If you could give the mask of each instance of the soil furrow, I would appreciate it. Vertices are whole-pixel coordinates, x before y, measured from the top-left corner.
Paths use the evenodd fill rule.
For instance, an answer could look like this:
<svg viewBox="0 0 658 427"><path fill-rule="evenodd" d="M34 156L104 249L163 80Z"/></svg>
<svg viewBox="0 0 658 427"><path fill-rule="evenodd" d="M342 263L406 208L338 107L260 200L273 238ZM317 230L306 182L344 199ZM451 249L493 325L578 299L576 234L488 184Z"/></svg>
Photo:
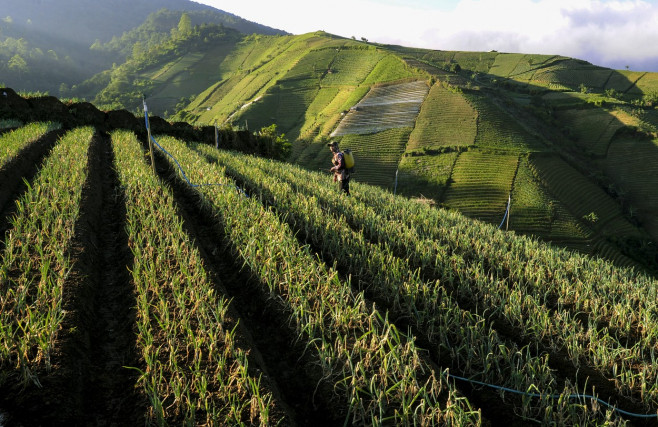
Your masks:
<svg viewBox="0 0 658 427"><path fill-rule="evenodd" d="M100 147L101 166L95 176L95 189L97 199L91 223L98 228L94 239L88 243L97 250L89 273L96 281L87 303L90 308L86 328L89 332L89 371L84 384L84 418L91 423L100 426L144 425L146 400L135 390L138 374L127 367L138 367L139 359L136 351L135 316L136 299L128 271L132 266L132 257L128 247L128 240L125 230L126 217L124 199L114 167L114 160L109 136L103 133L100 137Z"/></svg>
<svg viewBox="0 0 658 427"><path fill-rule="evenodd" d="M52 371L40 373L41 388L32 386L24 390L15 390L6 402L11 411L6 418L13 425L49 425L53 426L86 425L111 426L144 425L145 403L135 389L136 373L123 366L138 366L135 352L134 315L135 298L128 274L131 259L124 230L125 208L114 171L108 135L95 134L89 149L88 174L83 188L79 214L71 247L66 250L73 266L64 285L61 303L66 313L56 343Z"/></svg>

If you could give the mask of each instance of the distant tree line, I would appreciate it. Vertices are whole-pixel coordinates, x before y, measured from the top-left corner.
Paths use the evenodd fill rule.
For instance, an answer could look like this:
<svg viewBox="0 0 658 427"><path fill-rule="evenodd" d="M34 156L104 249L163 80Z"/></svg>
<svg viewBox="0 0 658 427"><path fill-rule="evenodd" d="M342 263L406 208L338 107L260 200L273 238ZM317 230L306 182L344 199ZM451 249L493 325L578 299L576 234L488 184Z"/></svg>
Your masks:
<svg viewBox="0 0 658 427"><path fill-rule="evenodd" d="M76 69L76 63L65 49L59 50L47 49L37 46L29 40L21 36L14 26L12 18L8 17L0 21L0 75L2 79L2 83L8 86L29 87L35 90L53 90L52 82L56 81L58 86L61 82L72 83L83 77Z"/></svg>
<svg viewBox="0 0 658 427"><path fill-rule="evenodd" d="M139 29L136 33L124 34L124 41L119 40L112 42L120 49L122 44L129 45L131 40L137 40L132 44L130 53L124 63L120 65L114 65L111 71L100 74L80 85L71 88L71 94L80 97L87 97L97 92L94 102L106 108L137 107L142 96L149 93L154 88L154 82L139 76L142 71L155 64L159 64L179 57L188 52L201 49L203 45L215 43L219 40L233 39L237 41L242 36L236 31L225 27L221 24L211 24L193 25L190 16L184 12L173 25L165 32L160 30L157 34L152 31L146 31L141 34L149 38L138 37ZM170 14L166 11L157 14Z"/></svg>

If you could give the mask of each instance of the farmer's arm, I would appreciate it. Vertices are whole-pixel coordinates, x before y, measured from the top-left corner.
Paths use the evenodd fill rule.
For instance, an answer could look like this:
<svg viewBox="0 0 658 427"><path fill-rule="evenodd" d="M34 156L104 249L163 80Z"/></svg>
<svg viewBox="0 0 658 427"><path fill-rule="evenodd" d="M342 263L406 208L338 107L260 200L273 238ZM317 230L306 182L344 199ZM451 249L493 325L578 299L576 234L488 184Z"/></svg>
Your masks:
<svg viewBox="0 0 658 427"><path fill-rule="evenodd" d="M330 168L332 172L336 172L345 169L345 166L344 157L342 153L338 153L334 158L334 167Z"/></svg>

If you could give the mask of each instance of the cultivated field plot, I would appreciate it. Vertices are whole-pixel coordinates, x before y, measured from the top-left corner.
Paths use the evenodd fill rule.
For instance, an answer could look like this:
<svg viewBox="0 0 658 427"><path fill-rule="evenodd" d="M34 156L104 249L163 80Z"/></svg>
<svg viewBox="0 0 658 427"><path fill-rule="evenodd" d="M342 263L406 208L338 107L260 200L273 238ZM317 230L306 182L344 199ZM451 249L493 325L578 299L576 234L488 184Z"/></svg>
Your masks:
<svg viewBox="0 0 658 427"><path fill-rule="evenodd" d="M0 411L11 424L224 425L485 425L492 424L625 425L658 412L658 318L658 284L653 279L610 264L559 250L458 214L392 195L390 191L354 182L351 197L341 197L328 176L285 164L156 135L171 156L156 149L156 165L149 165L145 139L123 130L103 134L84 126L71 130L41 153L42 167L20 194L10 196L16 209L3 236L0 280ZM452 179L471 170L516 170L519 157L466 152L461 154ZM490 187L506 199L515 172L508 181ZM25 171L14 168L10 177L20 181ZM608 404L630 411L630 415L614 411Z"/></svg>
<svg viewBox="0 0 658 427"><path fill-rule="evenodd" d="M415 79L424 77L418 71L407 66L406 62L404 61L396 55L391 54L387 54L378 62L365 80L360 84L367 85L380 84L386 82Z"/></svg>
<svg viewBox="0 0 658 427"><path fill-rule="evenodd" d="M298 135L302 139L309 141L314 139L321 131L321 127L330 119L332 110L336 112L337 108L330 108L337 102L344 101L348 95L347 92L335 87L321 88L316 95L306 111L304 119L304 124L299 130L292 135L289 139L296 140Z"/></svg>
<svg viewBox="0 0 658 427"><path fill-rule="evenodd" d="M570 91L550 91L542 96L542 100L551 106L558 109L563 109L586 106L589 95L578 92Z"/></svg>
<svg viewBox="0 0 658 427"><path fill-rule="evenodd" d="M546 236L546 240L550 240L550 234L551 226L556 218L556 212L553 206L554 204L545 192L540 183L537 182L529 167L527 158L522 158L520 162L514 182L510 210L509 228L513 230L526 233L533 233L537 235Z"/></svg>
<svg viewBox="0 0 658 427"><path fill-rule="evenodd" d="M429 90L427 84L423 81L412 82L372 88L365 97L348 112L331 136L339 136L351 134L365 134L379 132L394 128L413 127L421 105Z"/></svg>
<svg viewBox="0 0 658 427"><path fill-rule="evenodd" d="M371 134L359 135L347 135L341 138L340 146L342 150L351 149L358 163L355 167L355 171L352 175L353 179L368 184L381 186L382 188L393 189L396 170L404 152L411 128L399 128ZM325 146L327 153L323 154L328 158L328 150Z"/></svg>
<svg viewBox="0 0 658 427"><path fill-rule="evenodd" d="M520 54L499 54L496 58L489 71L490 74L503 77L507 77L522 81L528 81L532 76L532 62L528 55ZM526 74L525 78L522 76Z"/></svg>
<svg viewBox="0 0 658 427"><path fill-rule="evenodd" d="M38 123L34 122L23 127L19 127L7 133L0 135L0 169L7 167L10 162L16 157L18 153L34 142L42 137L49 131L59 128L60 124L50 123Z"/></svg>
<svg viewBox="0 0 658 427"><path fill-rule="evenodd" d="M577 60L571 59L563 59L565 60L555 62L555 64L537 71L533 77L531 83L549 87L554 84L563 85L574 90L578 89L582 85L590 89L602 90L605 88L608 81L615 72L609 69L595 67L589 64L580 64Z"/></svg>
<svg viewBox="0 0 658 427"><path fill-rule="evenodd" d="M424 103L416 120L416 126L410 136L407 151L422 149L435 149L448 146L468 146L474 144L477 133L477 121L478 113L464 97L461 93L452 91L443 87L440 83L433 85Z"/></svg>
<svg viewBox="0 0 658 427"><path fill-rule="evenodd" d="M301 122L308 107L313 101L319 90L317 87L297 89L295 90L286 90L277 86L271 90L265 95L252 103L238 116L234 120L239 123L246 123L248 128L257 130L275 123L279 129L292 129ZM285 118L282 120L277 120L277 118Z"/></svg>
<svg viewBox="0 0 658 427"><path fill-rule="evenodd" d="M372 48L353 48L340 49L324 75L320 84L329 86L336 85L357 85L362 83L374 68L379 61L383 58L384 54Z"/></svg>
<svg viewBox="0 0 658 427"><path fill-rule="evenodd" d="M535 167L541 170L541 175L545 179L543 183L551 193L564 202L575 217L586 220L592 229L604 234L616 232L623 235L641 237L639 230L626 220L619 205L599 187L590 181L561 159L554 155L534 156L531 162L531 167Z"/></svg>
<svg viewBox="0 0 658 427"><path fill-rule="evenodd" d="M483 95L468 94L464 95L468 101L472 105L473 110L477 111L477 134L475 140L475 144L480 148L486 149L507 150L519 152L540 151L546 149L537 136L531 134L524 128L512 117L495 104L491 99Z"/></svg>
<svg viewBox="0 0 658 427"><path fill-rule="evenodd" d="M284 77L283 82L287 81L292 84L318 85L322 76L328 71L337 54L336 49L330 48L311 51L299 60ZM305 79L308 83L302 83Z"/></svg>
<svg viewBox="0 0 658 427"><path fill-rule="evenodd" d="M33 122L24 126L20 123L12 122L7 122L11 127L4 133L0 134L0 181L2 185L2 192L0 192L0 210L10 199L14 191L23 185L23 181L16 181L14 175L16 170L22 170L26 175L36 173L37 166L42 156L42 152L52 146L60 133L56 131L62 126L58 123L46 122Z"/></svg>
<svg viewBox="0 0 658 427"><path fill-rule="evenodd" d="M658 211L658 195L655 190L658 180L658 142L654 140L639 140L621 137L612 142L606 158L600 162L607 175L611 176L624 193L634 213L642 218L652 217L654 213ZM653 223L651 227L646 227L654 238L658 237L658 230Z"/></svg>
<svg viewBox="0 0 658 427"><path fill-rule="evenodd" d="M246 100L253 101L261 96L280 78L279 73L281 69L286 69L297 62L306 52L308 44L313 44L313 36L309 35L299 39L298 43L289 46L287 37L262 37L258 44L246 44L252 48L241 47L233 51L231 55L227 56L220 67L220 75L225 79L220 86L213 85L206 91L200 94L189 106L200 115L199 121L210 123L216 119L222 122L228 119L232 115L237 115L243 107Z"/></svg>
<svg viewBox="0 0 658 427"><path fill-rule="evenodd" d="M159 107L163 109L169 108L172 113L173 108L180 99L188 94L196 94L202 92L208 88L210 82L214 83L219 75L218 70L222 61L233 46L230 44L220 44L207 53L189 53L158 71L157 75L149 76L154 82L155 86L149 97L153 98L152 102L154 111ZM166 87L161 88L163 83L169 83Z"/></svg>
<svg viewBox="0 0 658 427"><path fill-rule="evenodd" d="M622 93L626 93L633 89L637 84L642 77L648 73L644 72L627 71L618 70L613 72L608 81L606 85L605 89L613 89L618 91Z"/></svg>
<svg viewBox="0 0 658 427"><path fill-rule="evenodd" d="M589 109L574 109L559 111L556 114L557 119L569 130L571 136L575 139L578 146L583 150L596 156L605 156L609 145L616 132L625 126L638 125L638 120L621 110Z"/></svg>
<svg viewBox="0 0 658 427"><path fill-rule="evenodd" d="M184 72L191 66L201 61L205 56L201 53L188 53L172 61L163 67L157 69L157 71L149 73L148 70L141 75L157 82L161 83L173 78L180 73Z"/></svg>
<svg viewBox="0 0 658 427"><path fill-rule="evenodd" d="M500 222L504 215L509 196L511 191L519 160L518 156L490 154L472 151L468 151L460 154L455 164L451 177L451 182L442 201L446 206L458 210L468 216L493 223Z"/></svg>
<svg viewBox="0 0 658 427"><path fill-rule="evenodd" d="M449 66L454 62L460 64L461 68L477 72L488 73L496 58L500 54L496 52L473 52L451 51L433 51L421 50L418 52L413 51L413 49L403 48L404 55L409 55L418 59L424 62L431 63L436 67Z"/></svg>
<svg viewBox="0 0 658 427"><path fill-rule="evenodd" d="M658 76L654 73L645 73L636 81L634 87L642 94L648 94L652 92L658 91ZM630 93L635 93L635 89L631 87Z"/></svg>
<svg viewBox="0 0 658 427"><path fill-rule="evenodd" d="M514 181L510 211L509 229L520 232L534 234L547 241L556 242L570 248L583 250L587 254L586 248L591 241L592 231L580 223L561 202L549 193L547 188L536 177L530 164L528 158L522 158Z"/></svg>
<svg viewBox="0 0 658 427"><path fill-rule="evenodd" d="M457 152L446 153L431 155L406 155L402 157L399 166L398 184L397 189L398 194L404 194L410 196L417 196L421 195L434 200L441 200L443 192L448 184L452 169L458 154Z"/></svg>

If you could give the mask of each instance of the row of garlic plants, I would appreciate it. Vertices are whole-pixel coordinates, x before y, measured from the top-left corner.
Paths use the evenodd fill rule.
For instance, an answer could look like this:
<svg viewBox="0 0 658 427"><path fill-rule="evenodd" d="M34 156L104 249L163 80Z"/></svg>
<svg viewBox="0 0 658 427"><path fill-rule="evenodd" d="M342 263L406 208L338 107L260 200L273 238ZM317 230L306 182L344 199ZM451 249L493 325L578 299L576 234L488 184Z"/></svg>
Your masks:
<svg viewBox="0 0 658 427"><path fill-rule="evenodd" d="M270 417L272 394L262 390L260 378L250 374L246 350L236 345L235 326L227 321L229 301L215 290L203 265L200 253L184 230L170 190L161 184L145 161L141 146L134 134L119 130L111 135L120 183L125 193L127 217L126 226L130 249L134 257L131 273L136 292L138 344L143 360L138 386L143 389L151 404L148 415L149 421L158 424L196 424L265 425L276 424L277 420Z"/></svg>
<svg viewBox="0 0 658 427"><path fill-rule="evenodd" d="M460 374L482 381L520 390L539 390L543 395L539 402L523 401L523 416L541 417L544 422L575 422L582 419L613 416L609 413L587 413L580 402L568 400L567 396L577 393L577 389L568 382L560 384L551 371L546 354L537 356L534 346L520 347L496 333L488 324L486 317L474 312L462 309L440 279L423 280L416 262L418 256L412 253L396 256L388 244L371 242L364 236L375 233L389 233L405 242L412 242L413 233L401 221L391 224L379 224L376 218L361 222L356 232L347 225L353 214L348 210L370 211L366 205L351 205L349 200L338 195L333 187L316 183L311 191L297 191L310 182L307 177L297 180L296 187L280 178L288 166L261 159L215 150L206 146L196 147L210 159L217 160L233 176L276 206L278 211L285 214L288 221L327 256L346 266L350 273L358 277L362 285L386 300L388 305L399 315L410 319L418 331L422 331L441 353L449 355ZM482 287L479 282L484 281L493 288L507 284L484 275L475 265L472 269L458 256L452 256L440 261L454 273L454 282ZM341 209L319 203L320 199L334 199L347 204ZM418 244L431 250L432 242L417 240ZM436 260L427 257L423 262L430 264ZM556 401L549 396L561 396Z"/></svg>
<svg viewBox="0 0 658 427"><path fill-rule="evenodd" d="M392 196L388 193L371 187L357 189L352 199L339 198L326 184L326 178L285 165L254 159L244 159L274 176L288 180L296 190L316 197L324 207L340 213L354 226L362 229L367 238L385 244L428 277L440 277L453 290L455 298L475 300L489 318L504 319L516 328L521 338L531 339L557 354L565 349L575 367L585 364L592 366L614 379L620 395L638 395L649 411L656 406L658 389L656 355L656 319L650 315L656 312L656 283L649 278L613 266L601 260L593 260L549 247L531 239L500 232L490 225L469 220L456 213L429 208L417 202ZM617 310L630 316L632 307L643 307L643 313L633 313L634 322L622 322L618 315L612 319L611 312ZM608 280L607 294L596 289L599 280ZM598 324L606 319L617 328L614 332ZM630 327L639 325L650 330L634 335ZM585 324L577 317L591 307ZM650 301L639 302L642 295L649 295ZM597 282L584 284L594 275ZM628 294L630 303L623 296Z"/></svg>
<svg viewBox="0 0 658 427"><path fill-rule="evenodd" d="M305 245L301 245L290 228L273 212L254 197L246 197L234 189L235 183L225 176L224 169L207 163L202 157L179 141L163 137L160 142L185 166L187 175L193 183L213 183L196 187L202 204L217 213L218 225L231 241L242 262L256 275L272 296L289 313L299 335L313 351L313 356L322 372L323 380L343 401L333 409L350 424L480 425L480 411L473 410L467 399L459 395L441 372L434 371L420 355L413 338L399 331L387 318L365 302L363 293L353 293L349 280L341 280L335 270L318 261L317 256Z"/></svg>
<svg viewBox="0 0 658 427"><path fill-rule="evenodd" d="M617 267L612 263L549 246L534 239L500 231L488 224L466 220L461 214L430 208L411 200L393 197L383 191L369 189L370 193L355 191L356 199L371 207L375 212L393 222L405 219L421 237L446 247L450 254L461 256L470 266L478 266L479 273L491 279L489 285L477 291L481 298L492 310L496 308L529 337L549 345L555 351L565 350L575 367L588 364L612 380L621 395L630 395L641 400L648 410L655 411L658 406L658 316L658 282L653 278L629 269ZM500 286L491 286L492 281L501 281ZM467 286L466 292L477 292Z"/></svg>
<svg viewBox="0 0 658 427"><path fill-rule="evenodd" d="M26 125L10 131L4 134L0 135L0 169L23 149L33 142L40 138L48 132L54 130L58 129L62 126L58 123L48 122L33 122Z"/></svg>
<svg viewBox="0 0 658 427"><path fill-rule="evenodd" d="M30 383L39 384L37 372L42 369L50 370L52 356L65 314L62 304L63 288L73 266L67 254L75 233L74 226L78 217L83 184L86 180L88 151L94 129L86 127L76 129L68 133L59 141L26 191L16 203L16 212L11 221L10 229L5 237L0 274L0 364L5 367L12 366L20 372L21 382L26 385Z"/></svg>

